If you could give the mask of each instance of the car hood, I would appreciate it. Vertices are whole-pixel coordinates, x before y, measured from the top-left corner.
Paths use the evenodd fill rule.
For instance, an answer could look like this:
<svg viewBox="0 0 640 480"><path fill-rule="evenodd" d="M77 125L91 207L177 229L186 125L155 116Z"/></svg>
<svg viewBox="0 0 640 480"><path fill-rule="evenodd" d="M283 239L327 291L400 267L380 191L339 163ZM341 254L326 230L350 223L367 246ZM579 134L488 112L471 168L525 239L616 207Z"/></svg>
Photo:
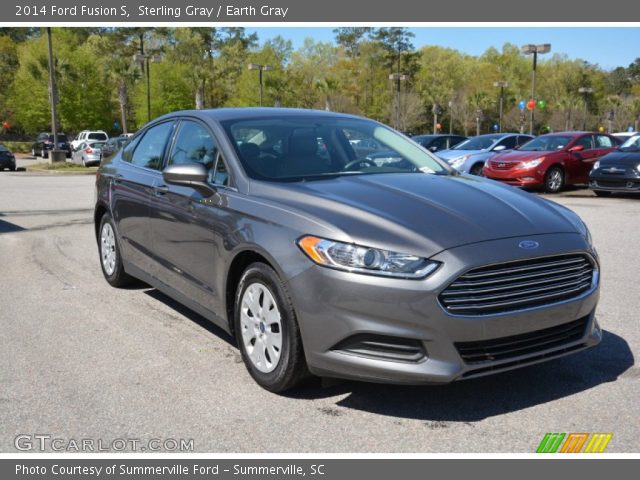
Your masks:
<svg viewBox="0 0 640 480"><path fill-rule="evenodd" d="M555 151L530 151L510 150L498 154L492 159L493 161L518 162L533 160L542 157L546 157L560 153Z"/></svg>
<svg viewBox="0 0 640 480"><path fill-rule="evenodd" d="M617 165L634 166L640 163L640 151L631 152L615 151L604 155L600 160L601 166L608 165Z"/></svg>
<svg viewBox="0 0 640 480"><path fill-rule="evenodd" d="M492 153L488 150L452 150L444 150L436 152L437 156L447 161L453 160L453 159L467 155L472 155L485 154Z"/></svg>
<svg viewBox="0 0 640 480"><path fill-rule="evenodd" d="M256 182L250 193L309 219L310 231L302 233L322 235L313 225L330 225L334 240L348 241L375 247L417 254L429 257L443 250L461 245L503 238L555 233L577 233L581 222L575 213L556 204L512 187L479 177L464 175L445 176L415 173L411 174L379 174L338 177L330 180L299 182L289 184Z"/></svg>

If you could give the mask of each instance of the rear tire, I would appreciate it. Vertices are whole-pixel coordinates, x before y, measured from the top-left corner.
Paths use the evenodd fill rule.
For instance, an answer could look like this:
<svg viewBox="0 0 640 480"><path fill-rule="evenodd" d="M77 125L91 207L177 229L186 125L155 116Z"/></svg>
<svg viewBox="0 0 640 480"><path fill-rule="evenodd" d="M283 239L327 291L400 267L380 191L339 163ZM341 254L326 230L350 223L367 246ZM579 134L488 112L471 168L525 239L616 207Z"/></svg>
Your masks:
<svg viewBox="0 0 640 480"><path fill-rule="evenodd" d="M103 274L108 283L114 287L123 287L130 284L134 279L125 272L123 266L120 248L116 233L115 226L110 214L106 213L101 218L99 230L98 243L100 258L100 263Z"/></svg>
<svg viewBox="0 0 640 480"><path fill-rule="evenodd" d="M306 364L301 337L292 301L285 285L274 270L266 264L257 262L249 265L240 279L235 300L234 323L236 338L244 363L250 374L257 383L268 391L276 393L290 389L298 385L310 375Z"/></svg>
<svg viewBox="0 0 640 480"><path fill-rule="evenodd" d="M607 197L611 195L613 193L609 191L595 190L594 191L595 195L599 197Z"/></svg>
<svg viewBox="0 0 640 480"><path fill-rule="evenodd" d="M41 150L41 155L43 159L48 159L49 155L47 151L43 148L42 152Z"/></svg>
<svg viewBox="0 0 640 480"><path fill-rule="evenodd" d="M32 146L32 150L31 152L33 157L36 158L38 157L36 156L38 156L36 151L34 146L33 148Z"/></svg>
<svg viewBox="0 0 640 480"><path fill-rule="evenodd" d="M559 167L551 167L547 172L545 176L544 183L544 188L547 193L558 193L563 189L564 185L564 174L563 170Z"/></svg>

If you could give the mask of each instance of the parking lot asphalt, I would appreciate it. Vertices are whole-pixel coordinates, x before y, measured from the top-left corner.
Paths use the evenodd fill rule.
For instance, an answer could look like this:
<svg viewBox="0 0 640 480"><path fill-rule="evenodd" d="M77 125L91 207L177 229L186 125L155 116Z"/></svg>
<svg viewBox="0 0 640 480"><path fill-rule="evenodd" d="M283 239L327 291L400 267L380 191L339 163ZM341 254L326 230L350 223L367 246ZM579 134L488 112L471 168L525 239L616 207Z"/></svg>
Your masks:
<svg viewBox="0 0 640 480"><path fill-rule="evenodd" d="M93 177L0 172L0 452L15 452L14 439L17 434L46 434L65 439L147 439L154 438L192 439L195 452L534 452L546 432L613 432L607 452L640 452L640 368L635 364L640 350L640 284L640 198L597 198L587 191L575 189L565 194L546 197L578 212L590 228L602 261L602 292L597 314L604 331L604 340L597 348L562 359L508 373L436 387L404 387L345 382L323 387L318 381L282 397L261 390L248 375L231 338L205 320L155 290L142 285L124 291L111 288L102 277L92 225Z"/></svg>

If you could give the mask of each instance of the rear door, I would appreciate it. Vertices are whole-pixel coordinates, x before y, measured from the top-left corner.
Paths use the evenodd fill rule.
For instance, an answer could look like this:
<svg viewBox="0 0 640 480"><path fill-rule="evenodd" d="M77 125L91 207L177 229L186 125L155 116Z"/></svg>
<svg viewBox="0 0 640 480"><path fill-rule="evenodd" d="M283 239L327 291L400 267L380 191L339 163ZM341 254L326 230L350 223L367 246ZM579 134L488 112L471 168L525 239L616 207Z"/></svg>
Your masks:
<svg viewBox="0 0 640 480"><path fill-rule="evenodd" d="M154 188L159 182L163 162L168 142L172 135L174 126L174 121L166 121L152 126L139 134L124 149L120 158L116 163L117 168L111 187L112 209L121 244L123 258L148 274L152 274L153 266L151 251L151 233L149 217L150 201L154 192Z"/></svg>

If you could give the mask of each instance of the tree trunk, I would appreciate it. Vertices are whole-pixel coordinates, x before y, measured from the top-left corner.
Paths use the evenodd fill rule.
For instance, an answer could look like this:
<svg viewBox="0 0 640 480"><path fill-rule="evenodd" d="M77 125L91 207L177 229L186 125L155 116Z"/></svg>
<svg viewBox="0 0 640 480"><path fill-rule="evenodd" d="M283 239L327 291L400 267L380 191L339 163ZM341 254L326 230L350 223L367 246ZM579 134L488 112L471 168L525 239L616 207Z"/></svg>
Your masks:
<svg viewBox="0 0 640 480"><path fill-rule="evenodd" d="M122 130L124 134L128 133L127 120L128 93L126 81L123 79L121 79L118 88L118 98L120 106L121 118L121 122Z"/></svg>
<svg viewBox="0 0 640 480"><path fill-rule="evenodd" d="M196 91L195 103L195 107L198 111L205 108L205 86L204 79L199 85Z"/></svg>

